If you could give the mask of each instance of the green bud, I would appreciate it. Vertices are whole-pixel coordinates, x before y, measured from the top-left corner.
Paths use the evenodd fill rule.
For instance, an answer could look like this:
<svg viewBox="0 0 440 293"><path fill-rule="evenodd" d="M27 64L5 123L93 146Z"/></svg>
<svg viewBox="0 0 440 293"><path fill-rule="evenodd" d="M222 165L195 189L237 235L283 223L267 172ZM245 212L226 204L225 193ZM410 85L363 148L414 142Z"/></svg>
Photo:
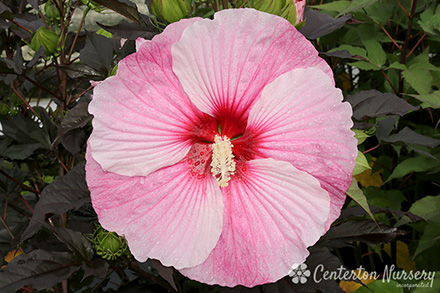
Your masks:
<svg viewBox="0 0 440 293"><path fill-rule="evenodd" d="M120 236L114 232L110 232L105 230L99 226L93 235L87 236L93 244L93 246L97 254L102 256L105 259L114 260L119 257L128 252L128 247L125 238Z"/></svg>
<svg viewBox="0 0 440 293"><path fill-rule="evenodd" d="M50 1L47 2L44 7L44 13L46 17L46 19L50 21L51 22L56 23L60 21L60 14L54 2L50 0Z"/></svg>
<svg viewBox="0 0 440 293"><path fill-rule="evenodd" d="M152 13L157 17L163 20L168 23L176 22L183 18L187 17L191 12L191 0L152 0L151 3Z"/></svg>
<svg viewBox="0 0 440 293"><path fill-rule="evenodd" d="M42 45L47 56L51 55L55 53L58 47L58 35L55 33L49 30L45 27L43 26L38 29L33 35L30 46L34 51L37 51Z"/></svg>

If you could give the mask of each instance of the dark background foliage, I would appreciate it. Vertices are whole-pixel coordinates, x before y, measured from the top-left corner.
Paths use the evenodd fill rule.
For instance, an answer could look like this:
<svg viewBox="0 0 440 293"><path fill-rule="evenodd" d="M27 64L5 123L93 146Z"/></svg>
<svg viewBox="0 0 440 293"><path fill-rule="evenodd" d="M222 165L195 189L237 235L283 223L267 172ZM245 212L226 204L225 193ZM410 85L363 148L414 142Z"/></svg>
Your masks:
<svg viewBox="0 0 440 293"><path fill-rule="evenodd" d="M317 291L328 292L372 292L440 292L439 280L434 282L434 288L401 288L397 283L417 285L417 280L339 282L334 279L295 285L289 276L275 283L252 288L208 286L188 279L172 268L165 267L155 260L139 263L131 257L123 238L101 229L91 205L84 172L84 153L87 139L91 132L91 115L86 111L93 91L90 82L102 80L116 72L118 61L135 51L134 40L139 37L150 39L167 25L163 15L143 15L135 4L126 0L95 1L55 0L2 0L0 4L0 121L2 129L0 140L0 259L4 266L0 271L0 291L110 292L114 291L147 292L313 292ZM325 270L333 271L342 266L348 271L362 267L369 272L382 272L388 266L394 265L399 270L440 271L440 196L440 151L439 116L440 100L440 8L436 0L383 0L323 1L309 0L305 15L305 24L300 30L315 46L334 71L336 83L353 109L354 130L359 141L359 152L352 185L340 217L316 245L310 248L311 253L306 263L311 271L321 264ZM227 7L258 6L258 1L215 1L202 0L193 2L186 16L211 17L214 11ZM95 32L82 29L91 12L104 14L111 10L125 18L116 24L98 23ZM79 14L79 23L74 27L73 14ZM140 6L150 5L149 0Z"/></svg>

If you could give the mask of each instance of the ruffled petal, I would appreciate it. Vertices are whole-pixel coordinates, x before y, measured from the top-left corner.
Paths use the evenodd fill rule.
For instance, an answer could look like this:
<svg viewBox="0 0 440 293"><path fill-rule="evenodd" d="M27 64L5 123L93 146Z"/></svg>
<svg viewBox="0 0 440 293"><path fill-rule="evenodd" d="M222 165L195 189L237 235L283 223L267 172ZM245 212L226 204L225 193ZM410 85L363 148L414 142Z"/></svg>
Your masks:
<svg viewBox="0 0 440 293"><path fill-rule="evenodd" d="M170 50L172 44L179 39L183 30L198 19L192 19L179 22L171 25L151 41L138 42L138 51L119 62L118 74L103 81L94 90L93 99L89 107L90 113L94 115L93 125L94 129L89 141L91 146L92 156L102 166L104 170L127 176L145 176L163 167L169 166L182 160L191 146L191 142L187 139L188 133L202 113L194 107L182 89L178 80L172 71Z"/></svg>
<svg viewBox="0 0 440 293"><path fill-rule="evenodd" d="M246 123L246 119L251 106L259 96L263 87L280 75L295 68L304 68L312 66L318 67L332 77L331 70L324 60L318 57L318 53L310 42L301 34L284 18L250 9L232 9L219 11L214 16L214 20L204 19L187 28L182 35L181 39L172 46L173 69L190 99L200 110L213 116L219 120L222 125L222 130L229 120L235 120L244 119L244 121L234 121L234 123Z"/></svg>
<svg viewBox="0 0 440 293"><path fill-rule="evenodd" d="M352 123L351 119L352 111L349 103L342 103L342 93L332 85L332 81L327 75L317 68L309 68L307 69L295 69L279 77L264 89L261 97L256 103L250 112L247 132L243 137L250 136L256 145L260 155L290 162L297 168L307 172L320 180L322 187L329 192L332 203L332 207L327 225L328 227L339 215L340 209L345 199L345 193L351 182L351 176L357 154L357 142L351 129Z"/></svg>
<svg viewBox="0 0 440 293"><path fill-rule="evenodd" d="M86 177L91 194L92 203L102 226L109 231L113 231L126 237L131 252L137 260L144 261L148 258L158 259L166 266L173 266L178 269L198 265L206 259L217 243L222 230L223 212L223 198L216 181L211 175L202 178L194 176L188 171L188 164L183 162L170 167L164 168L145 177L128 177L105 171L87 152Z"/></svg>
<svg viewBox="0 0 440 293"><path fill-rule="evenodd" d="M258 159L243 163L228 187L223 189L225 206L223 231L218 244L204 263L196 267L180 270L182 274L205 283L232 287L239 284L250 287L269 282L274 282L286 275L294 263L302 263L309 254L307 247L313 245L323 233L325 229L324 225L329 213L329 198L327 192L320 187L320 183L310 175L295 168L289 163L270 159Z"/></svg>

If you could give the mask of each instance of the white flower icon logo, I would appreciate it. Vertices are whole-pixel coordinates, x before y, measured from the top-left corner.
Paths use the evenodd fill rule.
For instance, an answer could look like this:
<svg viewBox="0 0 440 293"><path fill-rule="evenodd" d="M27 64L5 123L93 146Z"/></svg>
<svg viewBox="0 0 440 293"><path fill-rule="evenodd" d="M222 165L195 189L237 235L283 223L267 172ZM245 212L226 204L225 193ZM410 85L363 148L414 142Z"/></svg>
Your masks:
<svg viewBox="0 0 440 293"><path fill-rule="evenodd" d="M292 267L292 269L289 273L289 276L292 277L292 282L295 284L301 283L302 284L306 283L308 276L309 278L311 274L310 270L307 269L307 265L304 263L299 265L298 264L294 264Z"/></svg>

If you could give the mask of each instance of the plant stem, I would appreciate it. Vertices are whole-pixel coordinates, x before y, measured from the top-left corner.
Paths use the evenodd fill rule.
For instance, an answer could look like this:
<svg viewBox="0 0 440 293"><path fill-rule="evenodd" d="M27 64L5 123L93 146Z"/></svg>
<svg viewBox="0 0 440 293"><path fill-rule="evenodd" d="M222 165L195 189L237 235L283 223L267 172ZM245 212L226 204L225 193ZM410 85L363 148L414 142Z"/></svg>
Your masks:
<svg viewBox="0 0 440 293"><path fill-rule="evenodd" d="M408 48L409 43L412 30L413 23L416 5L417 4L417 0L412 0L411 3L411 11L409 17L409 21L406 34L405 40L401 50L401 57L400 62L401 64L405 64L407 59L406 52ZM399 93L403 93L404 82L403 79L402 75L402 71L399 71L399 90L398 88Z"/></svg>
<svg viewBox="0 0 440 293"><path fill-rule="evenodd" d="M86 16L90 10L90 9L91 8L87 7L84 12L79 26L73 41L67 57L67 61L69 64L71 56L73 53L74 48L80 33L83 25L84 25L85 20Z"/></svg>

